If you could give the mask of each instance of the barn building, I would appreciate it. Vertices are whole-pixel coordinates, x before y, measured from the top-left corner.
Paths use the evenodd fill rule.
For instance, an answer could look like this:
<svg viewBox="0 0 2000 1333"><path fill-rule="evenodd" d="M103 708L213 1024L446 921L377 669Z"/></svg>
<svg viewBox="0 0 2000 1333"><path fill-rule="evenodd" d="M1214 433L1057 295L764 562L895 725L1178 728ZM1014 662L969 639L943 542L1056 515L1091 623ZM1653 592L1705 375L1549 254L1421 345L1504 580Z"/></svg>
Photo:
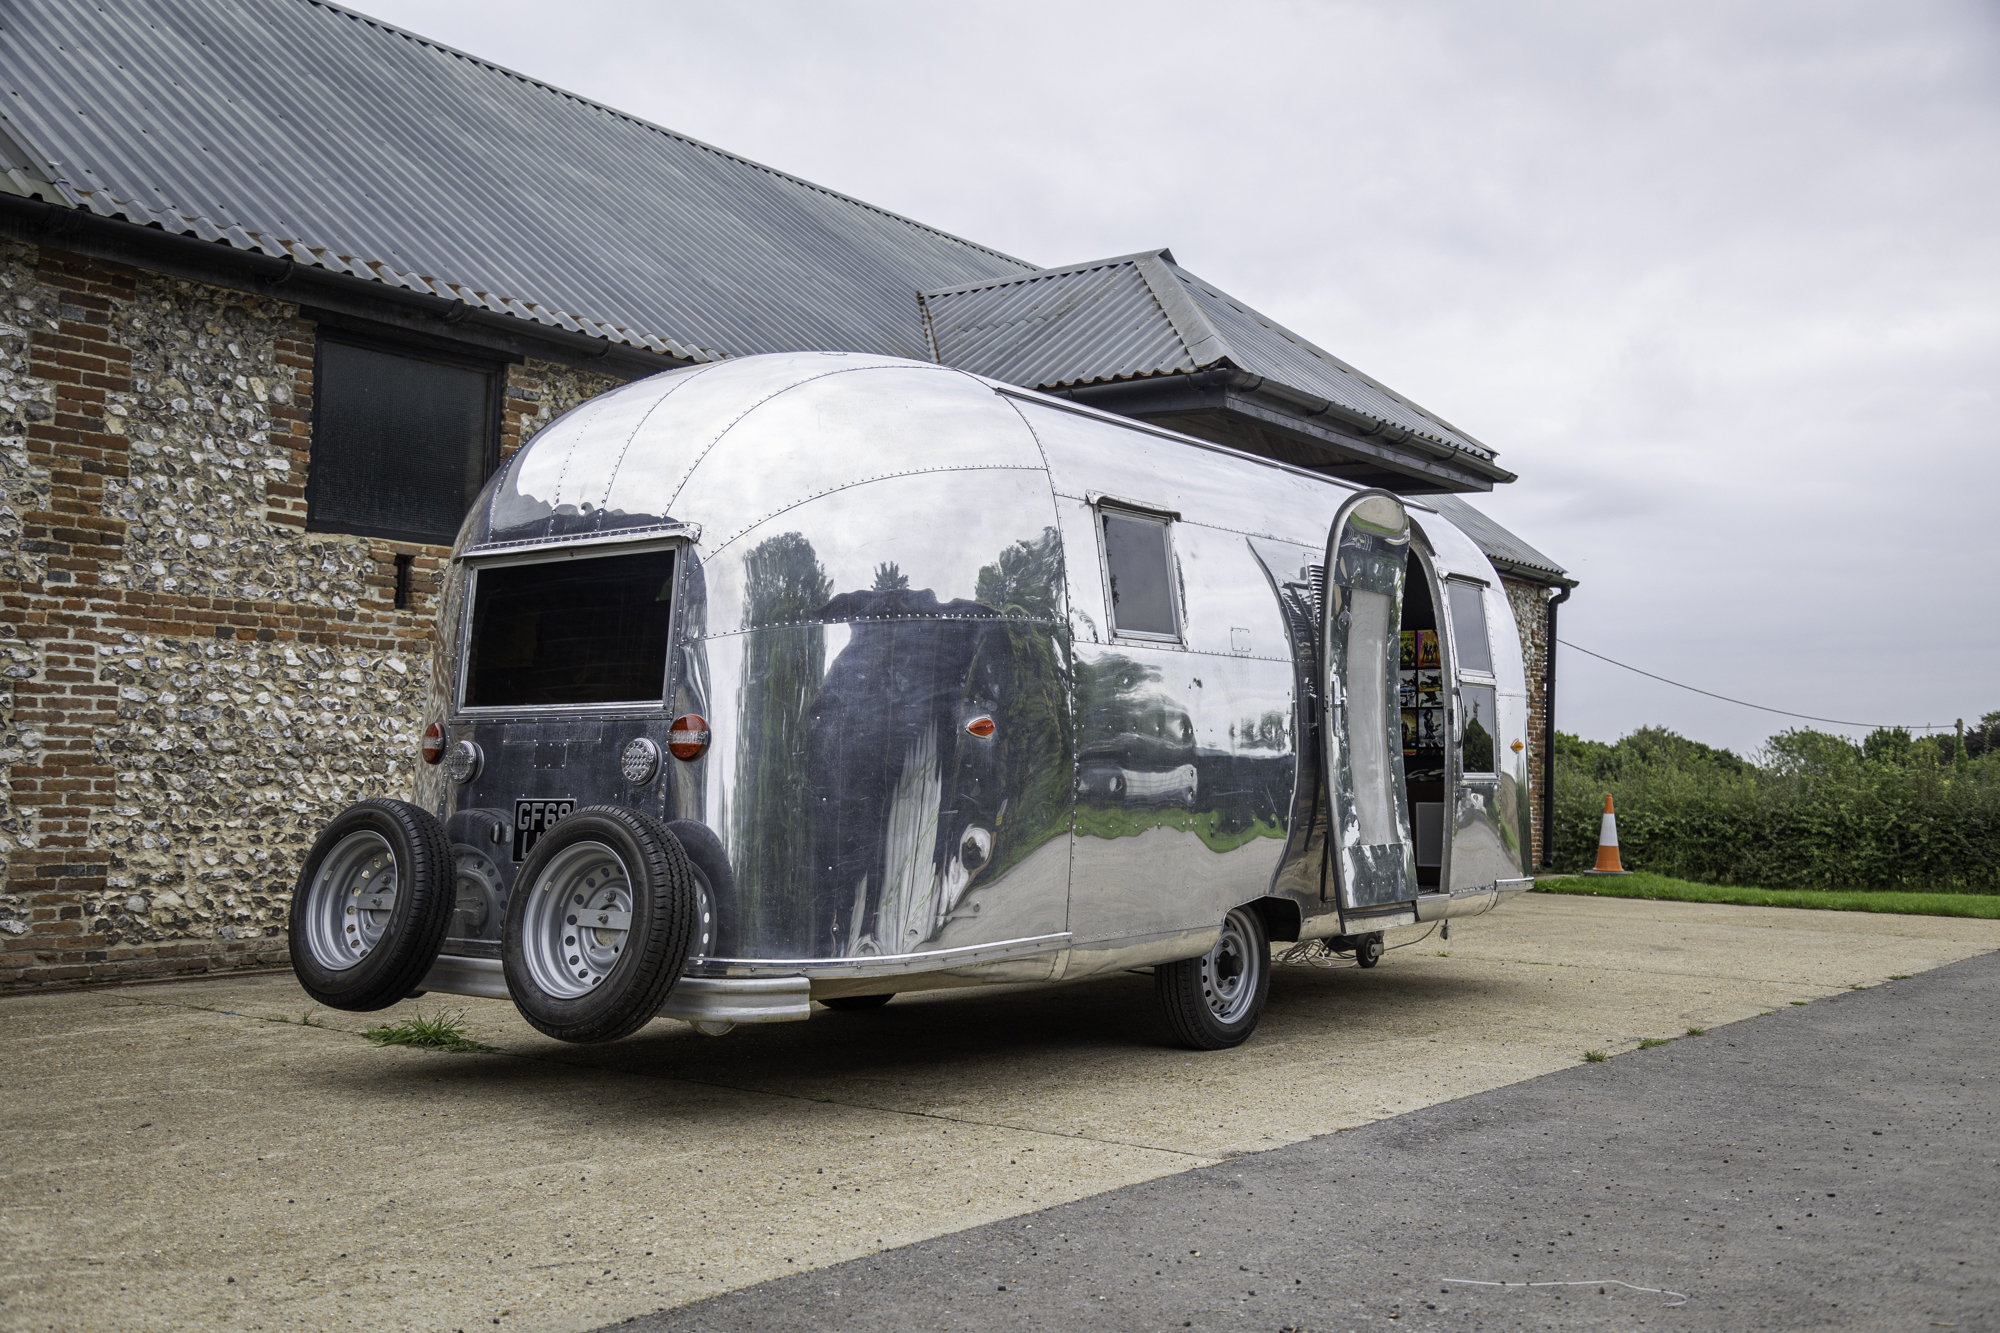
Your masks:
<svg viewBox="0 0 2000 1333"><path fill-rule="evenodd" d="M416 756L434 584L466 506L498 462L563 410L623 381L676 366L770 351L827 349L884 353L960 367L1434 504L1483 545L1505 578L1521 622L1538 744L1546 734L1553 602L1573 584L1564 571L1459 498L1514 480L1491 448L1187 271L1167 249L1052 268L1026 262L720 150L322 0L48 0L12 9L0 39L0 533L0 987L17 988L282 964L291 878L324 820L362 795L407 793Z"/></svg>

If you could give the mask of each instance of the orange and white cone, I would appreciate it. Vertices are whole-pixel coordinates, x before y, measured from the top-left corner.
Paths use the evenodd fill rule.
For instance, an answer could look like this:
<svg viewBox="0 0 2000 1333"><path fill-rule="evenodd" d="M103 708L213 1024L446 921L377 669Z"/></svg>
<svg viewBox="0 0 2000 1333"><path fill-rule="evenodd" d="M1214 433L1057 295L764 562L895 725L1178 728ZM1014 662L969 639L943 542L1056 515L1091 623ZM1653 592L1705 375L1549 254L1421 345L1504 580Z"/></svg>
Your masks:
<svg viewBox="0 0 2000 1333"><path fill-rule="evenodd" d="M1623 875L1631 873L1623 868L1619 851L1616 822L1612 795L1606 794L1595 868L1582 873L1590 875Z"/></svg>

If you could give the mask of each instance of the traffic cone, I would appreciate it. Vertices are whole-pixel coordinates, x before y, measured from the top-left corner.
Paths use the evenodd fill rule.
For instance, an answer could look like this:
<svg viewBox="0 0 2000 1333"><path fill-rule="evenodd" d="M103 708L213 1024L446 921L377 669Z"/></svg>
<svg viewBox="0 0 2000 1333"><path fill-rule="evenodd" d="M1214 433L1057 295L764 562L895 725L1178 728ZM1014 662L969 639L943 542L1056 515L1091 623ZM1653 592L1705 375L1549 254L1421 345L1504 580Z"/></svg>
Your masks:
<svg viewBox="0 0 2000 1333"><path fill-rule="evenodd" d="M1623 868L1620 858L1616 823L1612 795L1606 794L1595 869L1581 872L1586 875L1625 875L1631 873Z"/></svg>

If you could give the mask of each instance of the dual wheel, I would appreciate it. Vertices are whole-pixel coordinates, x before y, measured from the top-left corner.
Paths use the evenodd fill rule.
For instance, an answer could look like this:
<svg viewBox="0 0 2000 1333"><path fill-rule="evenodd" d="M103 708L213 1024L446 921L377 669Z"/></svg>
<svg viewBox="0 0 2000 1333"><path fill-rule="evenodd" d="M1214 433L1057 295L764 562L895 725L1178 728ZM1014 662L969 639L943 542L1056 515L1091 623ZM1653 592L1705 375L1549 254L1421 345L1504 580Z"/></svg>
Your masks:
<svg viewBox="0 0 2000 1333"><path fill-rule="evenodd" d="M519 1011L538 1031L568 1042L599 1042L628 1035L657 1015L691 954L708 953L718 891L728 866L712 833L698 825L666 825L637 811L604 806L576 810L543 835L523 862L507 905L502 954L506 981ZM447 934L456 898L451 849L442 827L426 812L405 802L373 799L350 807L330 824L309 853L297 887L290 928L294 964L307 992L328 1007L365 1011L385 1008L410 994L434 962Z"/></svg>

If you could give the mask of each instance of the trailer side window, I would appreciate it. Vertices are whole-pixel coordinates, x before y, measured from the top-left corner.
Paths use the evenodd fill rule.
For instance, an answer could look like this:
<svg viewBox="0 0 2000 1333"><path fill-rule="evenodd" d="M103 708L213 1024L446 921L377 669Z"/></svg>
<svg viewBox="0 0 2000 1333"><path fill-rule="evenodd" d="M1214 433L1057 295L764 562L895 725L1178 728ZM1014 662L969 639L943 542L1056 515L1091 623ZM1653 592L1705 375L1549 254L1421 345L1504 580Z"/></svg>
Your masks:
<svg viewBox="0 0 2000 1333"><path fill-rule="evenodd" d="M657 702L664 696L672 586L672 551L662 550L621 556L550 560L477 570L463 697L467 708Z"/></svg>
<svg viewBox="0 0 2000 1333"><path fill-rule="evenodd" d="M1116 633L1170 639L1179 637L1168 520L1101 507L1100 512L1108 598L1113 629Z"/></svg>
<svg viewBox="0 0 2000 1333"><path fill-rule="evenodd" d="M1459 741L1460 773L1473 776L1495 773L1497 704L1495 688L1488 686L1468 686L1459 688L1460 707L1465 711Z"/></svg>
<svg viewBox="0 0 2000 1333"><path fill-rule="evenodd" d="M1448 585L1449 608L1458 670L1491 675L1493 666L1484 601L1484 588L1480 585L1453 580Z"/></svg>

